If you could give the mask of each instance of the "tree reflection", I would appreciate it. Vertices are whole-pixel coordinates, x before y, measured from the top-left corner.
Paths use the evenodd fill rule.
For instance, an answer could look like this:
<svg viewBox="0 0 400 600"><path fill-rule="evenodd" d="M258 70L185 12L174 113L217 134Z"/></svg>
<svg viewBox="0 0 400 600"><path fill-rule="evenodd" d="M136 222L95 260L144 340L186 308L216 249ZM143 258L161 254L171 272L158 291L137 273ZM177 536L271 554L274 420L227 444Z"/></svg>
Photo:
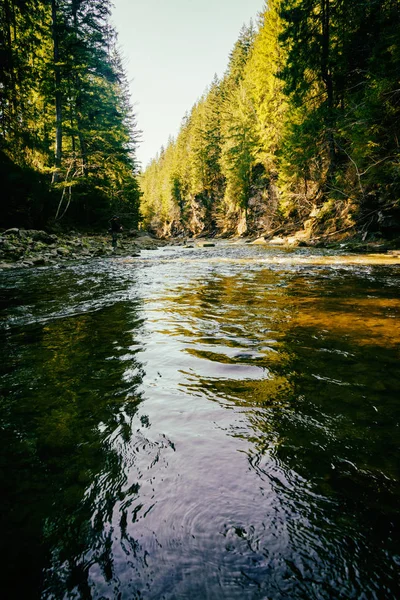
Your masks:
<svg viewBox="0 0 400 600"><path fill-rule="evenodd" d="M297 273L264 270L237 276L215 277L180 289L179 297L167 299L175 336L179 336L185 351L193 360L183 374L181 386L193 399L204 397L234 411L226 434L248 441L248 458L251 468L276 492L276 502L286 516L290 542L295 551L307 547L308 538L318 545L322 563L332 566L339 557L345 565L354 565L362 582L371 581L381 589L395 590L398 586L393 557L396 553L399 526L397 453L399 409L398 400L400 375L397 344L400 336L397 318L400 312L398 292L391 283L389 273L378 281L368 273L342 272L337 274L325 268Z"/></svg>
<svg viewBox="0 0 400 600"><path fill-rule="evenodd" d="M106 580L112 577L113 567L110 526L116 503L137 497L140 484L128 481L124 461L123 445L128 443L132 434L132 420L142 399L137 390L143 376L143 369L135 353L129 350L141 324L136 309L131 303L120 302L99 311L69 318L54 320L41 327L37 325L5 334L3 366L5 372L1 408L3 430L2 485L3 545L11 596L35 598L33 591L44 586L45 594L63 595L62 590L79 588L81 597L89 597L87 576L90 565L98 562ZM18 577L22 567L25 572L24 580ZM128 366L130 377L125 376Z"/></svg>
<svg viewBox="0 0 400 600"><path fill-rule="evenodd" d="M397 472L396 454L398 397L400 375L397 346L400 330L394 317L400 313L399 293L390 283L390 278L378 281L370 275L341 272L338 277L323 268L312 272L294 273L265 270L238 276L211 277L206 281L181 289L179 296L169 300L175 314L175 333L184 340L186 352L197 359L182 385L191 395L201 394L223 406L246 409L247 430L232 428L231 434L252 440L251 457L272 451L274 459L314 483L322 493L354 496L354 488L358 488L357 495L366 497L370 506L376 506L373 491L378 484L385 505L394 507L393 496Z"/></svg>

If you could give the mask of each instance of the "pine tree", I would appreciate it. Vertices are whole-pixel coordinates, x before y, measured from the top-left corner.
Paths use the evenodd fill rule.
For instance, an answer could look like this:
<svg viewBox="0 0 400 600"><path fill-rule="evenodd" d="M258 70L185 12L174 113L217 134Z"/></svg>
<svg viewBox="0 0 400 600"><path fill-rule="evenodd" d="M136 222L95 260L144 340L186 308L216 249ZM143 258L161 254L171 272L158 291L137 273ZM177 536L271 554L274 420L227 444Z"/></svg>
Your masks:
<svg viewBox="0 0 400 600"><path fill-rule="evenodd" d="M139 192L136 176L135 148L138 141L138 133L130 105L121 61L116 50L116 35L109 23L110 3L91 0L53 0L49 3L42 0L0 0L2 36L0 50L3 69L0 75L0 115L1 169L9 180L9 202L4 216L7 224L16 219L21 223L42 224L50 219L70 219L78 224L103 222L115 207L120 207L132 216L132 222L137 222Z"/></svg>

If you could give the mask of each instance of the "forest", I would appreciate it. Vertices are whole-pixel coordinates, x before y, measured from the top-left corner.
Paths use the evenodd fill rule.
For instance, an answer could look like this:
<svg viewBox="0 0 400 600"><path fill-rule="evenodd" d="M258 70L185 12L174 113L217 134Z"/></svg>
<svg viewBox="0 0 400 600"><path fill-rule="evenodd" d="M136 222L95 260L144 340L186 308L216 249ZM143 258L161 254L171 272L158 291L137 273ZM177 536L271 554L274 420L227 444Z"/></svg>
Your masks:
<svg viewBox="0 0 400 600"><path fill-rule="evenodd" d="M3 206L1 220L2 227L61 227L94 228L105 225L113 212L123 215L126 222L137 224L139 192L135 151L139 136L131 106L123 63L118 49L116 33L110 23L111 7L110 0L0 0L0 175L2 183Z"/></svg>
<svg viewBox="0 0 400 600"><path fill-rule="evenodd" d="M115 31L110 22L112 4L107 0L0 0L1 22L0 61L0 171L4 201L0 224L4 227L48 227L103 228L113 212L121 216L127 226L140 226L162 237L201 235L244 235L305 230L308 235L345 233L396 238L400 236L400 3L396 0L269 0L255 25L243 26L222 78L215 77L201 97L183 118L180 130L141 173L135 152L140 139Z"/></svg>
<svg viewBox="0 0 400 600"><path fill-rule="evenodd" d="M400 235L400 2L391 0L269 0L256 25L244 26L230 55L227 70L221 79L215 77L203 95L184 117L176 139L170 139L140 177L142 193L141 210L144 226L160 235L238 235L303 230L308 236L345 234L358 235L363 239L379 236L395 238Z"/></svg>

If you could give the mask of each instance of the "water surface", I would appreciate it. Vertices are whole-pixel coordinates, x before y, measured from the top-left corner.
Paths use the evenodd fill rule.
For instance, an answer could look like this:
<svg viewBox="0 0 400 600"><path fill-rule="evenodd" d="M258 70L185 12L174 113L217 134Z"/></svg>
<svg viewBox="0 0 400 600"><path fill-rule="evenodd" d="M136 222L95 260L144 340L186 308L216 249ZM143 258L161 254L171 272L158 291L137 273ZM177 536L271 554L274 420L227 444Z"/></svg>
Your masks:
<svg viewBox="0 0 400 600"><path fill-rule="evenodd" d="M399 598L399 363L400 266L396 257L355 256L305 249L287 250L221 243L214 248L168 248L143 252L140 258L101 259L60 266L1 273L1 375L0 420L2 433L1 478L1 535L3 590L6 598L163 599L366 599Z"/></svg>

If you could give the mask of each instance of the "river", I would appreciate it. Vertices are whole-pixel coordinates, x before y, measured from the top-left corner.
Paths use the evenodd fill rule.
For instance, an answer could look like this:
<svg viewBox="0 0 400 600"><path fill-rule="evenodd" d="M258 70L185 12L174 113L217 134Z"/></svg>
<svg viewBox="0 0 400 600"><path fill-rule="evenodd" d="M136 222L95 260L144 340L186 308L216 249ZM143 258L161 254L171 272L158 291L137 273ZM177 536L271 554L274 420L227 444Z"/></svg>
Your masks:
<svg viewBox="0 0 400 600"><path fill-rule="evenodd" d="M2 434L1 500L2 597L9 599L293 600L400 598L399 559L400 279L400 257L356 255L304 248L293 250L220 242L213 248L168 247L142 252L139 258L116 257L28 270L12 270L1 273L1 377L0 418Z"/></svg>

